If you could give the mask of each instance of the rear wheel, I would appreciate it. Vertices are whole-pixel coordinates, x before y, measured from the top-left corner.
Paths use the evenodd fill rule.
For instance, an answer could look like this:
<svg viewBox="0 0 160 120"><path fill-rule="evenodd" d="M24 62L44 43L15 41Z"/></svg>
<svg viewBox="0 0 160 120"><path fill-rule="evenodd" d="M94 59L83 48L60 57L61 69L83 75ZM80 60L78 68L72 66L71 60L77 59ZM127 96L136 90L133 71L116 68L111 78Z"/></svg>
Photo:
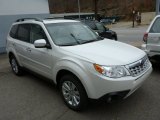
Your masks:
<svg viewBox="0 0 160 120"><path fill-rule="evenodd" d="M83 86L82 85L76 77L72 75L66 75L62 77L60 83L60 88L63 99L67 106L72 109L77 111L82 110L87 106L87 102L88 100L87 95L85 91Z"/></svg>
<svg viewBox="0 0 160 120"><path fill-rule="evenodd" d="M15 57L12 55L10 58L10 62L13 73L19 76L22 75L23 71L21 67L19 65Z"/></svg>

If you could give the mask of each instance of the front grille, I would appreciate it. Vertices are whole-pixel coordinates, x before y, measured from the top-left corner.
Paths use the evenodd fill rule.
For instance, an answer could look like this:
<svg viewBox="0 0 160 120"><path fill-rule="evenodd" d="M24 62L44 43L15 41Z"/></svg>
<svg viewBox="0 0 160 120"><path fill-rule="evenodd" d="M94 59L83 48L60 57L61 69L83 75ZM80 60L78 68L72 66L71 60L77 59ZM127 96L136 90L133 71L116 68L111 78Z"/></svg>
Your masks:
<svg viewBox="0 0 160 120"><path fill-rule="evenodd" d="M147 57L144 57L144 58L134 63L127 66L127 67L129 70L130 74L134 77L138 76L145 72L150 66L150 63Z"/></svg>

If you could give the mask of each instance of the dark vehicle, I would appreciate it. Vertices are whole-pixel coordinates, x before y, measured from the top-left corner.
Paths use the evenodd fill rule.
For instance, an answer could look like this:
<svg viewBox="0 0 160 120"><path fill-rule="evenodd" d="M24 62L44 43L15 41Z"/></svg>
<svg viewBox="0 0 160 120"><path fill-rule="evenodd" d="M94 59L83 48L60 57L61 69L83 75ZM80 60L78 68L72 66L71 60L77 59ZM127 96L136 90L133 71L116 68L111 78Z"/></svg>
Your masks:
<svg viewBox="0 0 160 120"><path fill-rule="evenodd" d="M99 36L110 39L116 40L117 42L117 36L116 32L113 31L108 28L107 28L101 23L97 21L89 20L82 20L81 22L85 23L87 25L93 30L99 34Z"/></svg>
<svg viewBox="0 0 160 120"><path fill-rule="evenodd" d="M120 20L122 16L112 16L108 17L105 17L101 20L105 19L103 20L107 19L113 21L114 20L116 22L120 21Z"/></svg>
<svg viewBox="0 0 160 120"><path fill-rule="evenodd" d="M102 19L99 21L105 25L112 24L113 22L113 20L109 19Z"/></svg>

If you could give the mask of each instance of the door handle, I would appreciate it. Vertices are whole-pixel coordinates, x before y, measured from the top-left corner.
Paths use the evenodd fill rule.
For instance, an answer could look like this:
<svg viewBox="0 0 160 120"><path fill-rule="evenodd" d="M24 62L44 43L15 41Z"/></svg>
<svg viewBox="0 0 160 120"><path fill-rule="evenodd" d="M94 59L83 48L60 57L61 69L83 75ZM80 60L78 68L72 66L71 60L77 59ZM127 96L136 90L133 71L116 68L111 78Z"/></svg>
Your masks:
<svg viewBox="0 0 160 120"><path fill-rule="evenodd" d="M26 51L31 52L31 49L30 48L26 48Z"/></svg>

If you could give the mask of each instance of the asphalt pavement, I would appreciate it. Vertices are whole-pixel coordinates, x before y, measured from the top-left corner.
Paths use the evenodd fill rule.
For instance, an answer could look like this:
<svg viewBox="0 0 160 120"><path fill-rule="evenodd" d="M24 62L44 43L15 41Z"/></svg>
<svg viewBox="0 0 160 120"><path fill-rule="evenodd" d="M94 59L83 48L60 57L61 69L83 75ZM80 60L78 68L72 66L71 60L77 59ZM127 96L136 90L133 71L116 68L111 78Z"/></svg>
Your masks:
<svg viewBox="0 0 160 120"><path fill-rule="evenodd" d="M117 33L118 37L118 41L126 43L134 46L139 47L143 44L144 44L143 40L143 36L146 31L148 27L148 25L144 25L146 26L137 26L134 28L133 28L130 26L118 27L110 28Z"/></svg>
<svg viewBox="0 0 160 120"><path fill-rule="evenodd" d="M86 110L82 112L75 112L71 110L66 107L62 100L59 92L53 82L28 72L23 76L19 77L14 75L12 72L9 64L7 55L3 54L5 55L0 55L0 120L160 120L160 90L160 63L154 63L154 68L153 72L140 89L139 89L133 94L126 99L113 102L114 103L108 103L104 101L97 101L91 102Z"/></svg>

